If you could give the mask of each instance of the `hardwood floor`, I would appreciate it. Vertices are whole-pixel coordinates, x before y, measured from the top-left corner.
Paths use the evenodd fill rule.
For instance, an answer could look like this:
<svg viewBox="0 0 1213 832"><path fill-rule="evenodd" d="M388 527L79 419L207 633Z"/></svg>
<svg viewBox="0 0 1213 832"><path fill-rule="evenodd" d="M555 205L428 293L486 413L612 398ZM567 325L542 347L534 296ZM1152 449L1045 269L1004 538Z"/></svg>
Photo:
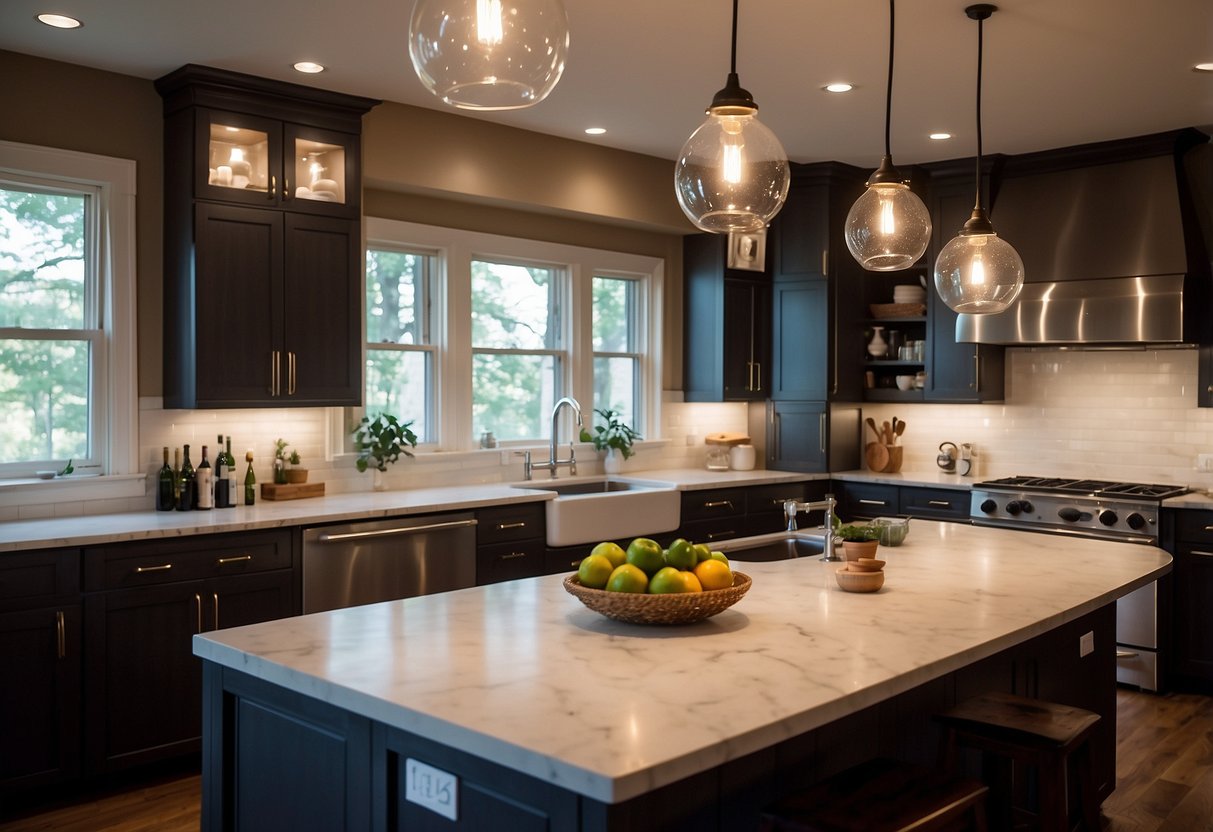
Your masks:
<svg viewBox="0 0 1213 832"><path fill-rule="evenodd" d="M1118 773L1116 790L1103 806L1104 832L1213 832L1213 698L1194 694L1155 695L1122 690L1118 691ZM199 828L200 776L176 776L119 793L106 795L0 824L0 832L196 832Z"/></svg>

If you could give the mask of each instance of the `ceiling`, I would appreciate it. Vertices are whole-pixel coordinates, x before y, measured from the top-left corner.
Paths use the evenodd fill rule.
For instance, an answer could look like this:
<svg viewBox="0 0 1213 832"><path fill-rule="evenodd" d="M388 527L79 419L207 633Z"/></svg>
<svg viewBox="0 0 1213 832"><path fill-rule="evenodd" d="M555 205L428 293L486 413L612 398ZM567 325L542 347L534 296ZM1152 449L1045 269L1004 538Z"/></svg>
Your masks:
<svg viewBox="0 0 1213 832"><path fill-rule="evenodd" d="M984 140L986 152L1017 153L1193 126L1213 126L1213 73L1193 71L1194 63L1213 60L1213 4L1206 0L1063 0L1005 0L985 28ZM405 42L412 4L403 0L209 0L200 3L157 0L5 0L0 6L0 48L152 79L189 62L435 109L448 109L421 86L410 66ZM728 73L731 4L727 0L566 0L572 40L565 74L550 98L529 110L468 115L531 130L671 159L702 120L704 109ZM887 39L887 3L882 0L748 0L740 5L738 72L760 107L760 117L780 138L793 162L837 160L874 167L882 151ZM974 103L977 25L964 15L965 0L905 0L899 7L892 142L895 158L901 164L967 156L975 152ZM33 18L47 10L82 18L83 29L53 30ZM291 63L305 59L323 63L329 71L308 77L292 70ZM821 86L842 79L857 86L845 95L824 93ZM949 131L955 138L941 143L926 138L933 131ZM586 137L587 126L606 127L603 137Z"/></svg>

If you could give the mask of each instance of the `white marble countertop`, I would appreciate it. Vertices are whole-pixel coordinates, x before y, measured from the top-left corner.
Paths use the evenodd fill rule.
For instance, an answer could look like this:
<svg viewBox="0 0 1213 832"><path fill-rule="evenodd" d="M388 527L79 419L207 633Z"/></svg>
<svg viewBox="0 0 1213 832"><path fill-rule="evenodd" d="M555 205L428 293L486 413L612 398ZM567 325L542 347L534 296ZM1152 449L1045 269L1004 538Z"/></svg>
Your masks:
<svg viewBox="0 0 1213 832"><path fill-rule="evenodd" d="M530 483L482 484L376 492L352 492L299 500L276 502L260 500L256 506L206 511L178 512L149 511L78 517L19 521L0 524L0 553L45 548L94 545L133 540L286 527L298 525L349 521L550 500L554 493L540 490L549 479L542 474ZM657 469L632 471L614 478L668 483L679 491L829 478L827 474L815 475L764 470L742 471L709 471L705 469Z"/></svg>
<svg viewBox="0 0 1213 832"><path fill-rule="evenodd" d="M735 606L699 624L671 628L630 625L604 619L564 592L558 575L293 618L194 636L195 654L398 728L459 748L595 799L616 803L779 742L921 684L1092 611L1169 570L1170 556L1152 547L917 520L904 545L885 549L887 584L874 595L840 592L828 564L815 559L737 565L753 578L753 589Z"/></svg>
<svg viewBox="0 0 1213 832"><path fill-rule="evenodd" d="M833 473L831 477L837 480L911 486L936 487L970 490L975 482L981 481L972 477L963 477L956 474L947 474L940 470L926 471L903 471L896 473L879 473L861 469L854 469L846 471Z"/></svg>

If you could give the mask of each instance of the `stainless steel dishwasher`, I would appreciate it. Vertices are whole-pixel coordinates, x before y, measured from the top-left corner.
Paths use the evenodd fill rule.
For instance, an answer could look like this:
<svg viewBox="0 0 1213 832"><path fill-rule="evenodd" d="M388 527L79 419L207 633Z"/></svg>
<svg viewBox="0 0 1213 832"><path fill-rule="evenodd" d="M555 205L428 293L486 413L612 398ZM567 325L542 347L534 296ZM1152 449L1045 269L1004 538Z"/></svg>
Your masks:
<svg viewBox="0 0 1213 832"><path fill-rule="evenodd" d="M472 513L464 513L370 521L303 529L302 607L305 614L474 586L476 579L476 519Z"/></svg>

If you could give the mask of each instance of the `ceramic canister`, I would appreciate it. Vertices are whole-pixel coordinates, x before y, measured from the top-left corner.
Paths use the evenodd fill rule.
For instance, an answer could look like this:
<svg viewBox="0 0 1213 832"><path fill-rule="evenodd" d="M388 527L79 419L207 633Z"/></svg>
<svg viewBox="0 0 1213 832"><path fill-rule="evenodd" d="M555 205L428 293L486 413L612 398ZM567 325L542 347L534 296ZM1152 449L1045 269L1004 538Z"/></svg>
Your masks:
<svg viewBox="0 0 1213 832"><path fill-rule="evenodd" d="M751 470L755 467L756 459L756 453L753 445L745 444L741 444L732 447L729 452L730 468L734 470Z"/></svg>

